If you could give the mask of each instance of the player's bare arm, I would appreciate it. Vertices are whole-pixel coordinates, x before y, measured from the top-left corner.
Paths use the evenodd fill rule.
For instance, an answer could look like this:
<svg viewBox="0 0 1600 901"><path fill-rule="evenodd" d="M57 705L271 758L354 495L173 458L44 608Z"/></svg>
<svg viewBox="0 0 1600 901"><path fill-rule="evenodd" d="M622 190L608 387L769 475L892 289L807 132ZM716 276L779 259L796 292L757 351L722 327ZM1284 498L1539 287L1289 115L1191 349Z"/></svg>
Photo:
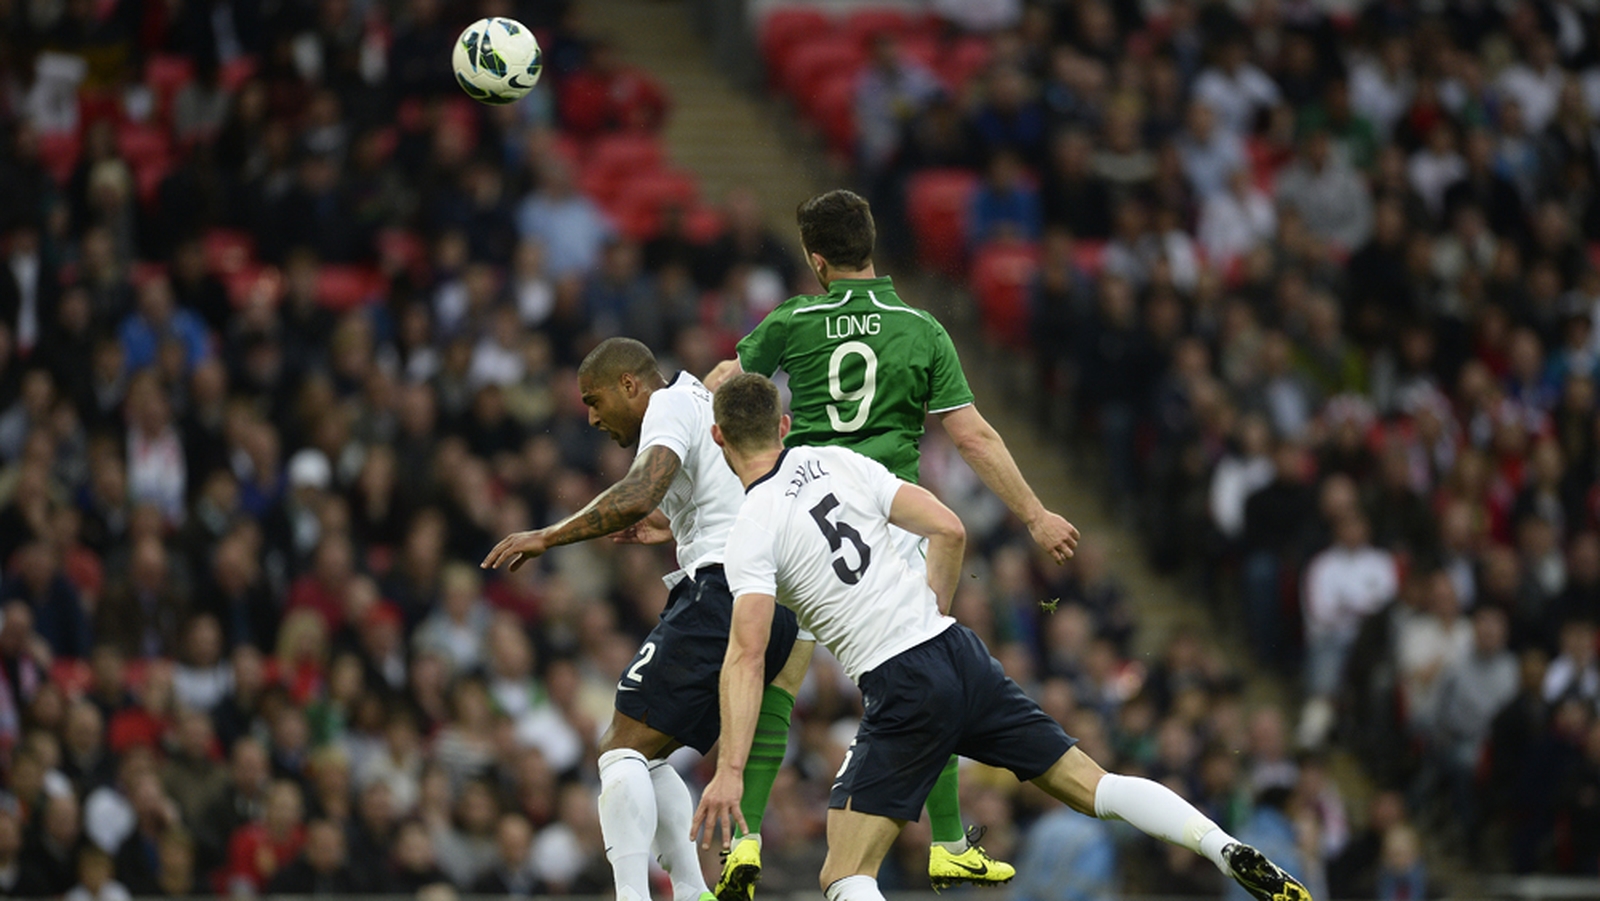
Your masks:
<svg viewBox="0 0 1600 901"><path fill-rule="evenodd" d="M1003 439L972 404L939 415L939 419L964 459L982 480L1027 527L1036 544L1061 564L1072 557L1080 536L1078 529L1062 517L1046 509L1022 475Z"/></svg>
<svg viewBox="0 0 1600 901"><path fill-rule="evenodd" d="M959 583L965 547L965 529L959 517L926 489L908 483L901 486L894 497L889 519L892 524L928 539L926 557L928 586L935 592L940 612L948 614Z"/></svg>
<svg viewBox="0 0 1600 901"><path fill-rule="evenodd" d="M666 494L681 465L677 455L665 447L654 446L637 456L626 475L580 510L560 522L542 529L511 534L499 542L479 565L484 569L493 569L506 562L513 571L552 548L610 534L638 523L652 513Z"/></svg>
<svg viewBox="0 0 1600 901"><path fill-rule="evenodd" d="M718 363L702 381L707 388L714 392L728 379L743 372L740 360L736 357Z"/></svg>
<svg viewBox="0 0 1600 901"><path fill-rule="evenodd" d="M764 662L776 606L775 596L763 594L745 594L735 598L728 644L720 680L721 732L716 773L703 793L691 825L691 836L700 838L703 847L710 847L715 830L720 826L725 847L732 843L734 825L747 832L740 805L743 793L743 775L753 742L764 688Z"/></svg>
<svg viewBox="0 0 1600 901"><path fill-rule="evenodd" d="M620 544L635 544L650 545L663 544L674 539L669 520L665 513L658 508L639 522L618 531L611 536L613 541Z"/></svg>

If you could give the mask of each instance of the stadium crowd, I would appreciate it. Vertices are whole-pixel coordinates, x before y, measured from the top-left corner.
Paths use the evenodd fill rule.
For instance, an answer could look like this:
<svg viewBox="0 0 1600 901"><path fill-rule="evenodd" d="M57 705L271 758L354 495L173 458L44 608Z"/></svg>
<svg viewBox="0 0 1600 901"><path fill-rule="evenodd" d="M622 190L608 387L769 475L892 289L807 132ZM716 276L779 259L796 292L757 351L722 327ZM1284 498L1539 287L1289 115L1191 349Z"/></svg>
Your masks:
<svg viewBox="0 0 1600 901"><path fill-rule="evenodd" d="M1140 531L1155 565L1192 576L1218 617L1237 624L1259 666L1299 687L1304 702L1289 743L1300 751L1353 750L1381 789L1365 838L1392 870L1383 893L1420 894L1415 827L1399 824L1408 805L1443 846L1491 871L1600 873L1600 669L1596 655L1600 600L1600 328L1600 10L1581 2L1319 4L1308 2L1130 4L1082 0L1061 4L973 3L975 17L999 16L978 76L951 84L941 62L961 67L965 40L909 23L886 28L862 50L853 96L856 173L882 209L899 209L922 263L967 271L992 344L1033 355L1043 418L1092 444L1112 511ZM1186 779L1208 781L1216 711L1188 716L1155 696L1158 745L1179 750ZM1340 895L1334 854L1347 840L1336 805L1304 791L1289 807L1322 827L1315 842ZM943 243L952 202L963 243L956 261Z"/></svg>
<svg viewBox="0 0 1600 901"><path fill-rule="evenodd" d="M810 279L746 193L709 208L668 178L658 205L639 209L616 168L670 113L670 98L559 2L0 0L0 764L0 893L112 900L128 894L609 891L595 808L594 748L619 674L665 600L663 551L602 543L563 549L513 575L482 575L473 565L500 534L556 520L622 474L630 457L587 426L572 368L599 337L631 334L690 372L705 373L766 310ZM1145 20L1124 3L1053 4L943 3L937 40L981 41L984 65L953 93L880 31L865 36L874 61L854 82L860 169L892 253L921 231L895 221L928 167L984 169L967 232L975 252L1022 243L1038 253L1038 387L1103 443L1113 499L1138 513L1158 563L1203 565L1220 615L1244 621L1261 664L1306 672L1311 699L1300 724L1249 703L1222 652L1181 633L1152 661L1131 656L1137 628L1104 547L1089 536L1070 568L1040 565L1026 536L938 436L928 438L923 479L960 510L975 541L957 612L1098 761L1164 779L1327 897L1417 898L1430 891L1410 810L1505 827L1518 869L1600 870L1595 602L1600 552L1589 496L1596 457L1590 299L1600 295L1583 242L1600 237L1587 70L1594 24L1567 3L1420 17L1404 2L1334 22L1311 3L1261 4L1251 20L1184 0ZM1211 867L972 769L963 800L992 853L1019 862L1019 898L1110 898L1113 891L1216 896L1224 887ZM860 711L857 693L824 658L799 699L791 755L764 828L767 892L814 886L827 790ZM547 58L542 86L518 105L478 108L459 95L444 61L459 27L478 14L514 15L538 32ZM1358 748L1385 788L1359 816L1341 798L1321 753L1329 736ZM885 888L925 886L926 827L907 830L883 878Z"/></svg>

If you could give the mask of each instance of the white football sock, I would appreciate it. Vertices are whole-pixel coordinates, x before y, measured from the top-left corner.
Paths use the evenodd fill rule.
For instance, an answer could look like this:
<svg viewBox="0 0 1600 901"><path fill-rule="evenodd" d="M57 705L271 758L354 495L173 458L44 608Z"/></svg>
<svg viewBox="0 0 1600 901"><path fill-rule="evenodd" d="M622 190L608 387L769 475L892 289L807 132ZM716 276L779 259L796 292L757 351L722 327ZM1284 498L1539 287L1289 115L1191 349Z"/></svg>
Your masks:
<svg viewBox="0 0 1600 901"><path fill-rule="evenodd" d="M1148 834L1173 844L1180 845L1205 856L1225 874L1232 874L1221 854L1221 849L1235 840L1191 804L1162 784L1145 778L1107 774L1099 780L1094 799L1095 815L1100 818L1122 820Z"/></svg>
<svg viewBox="0 0 1600 901"><path fill-rule="evenodd" d="M853 875L836 880L825 889L825 898L829 901L885 901L874 877L863 875Z"/></svg>
<svg viewBox="0 0 1600 901"><path fill-rule="evenodd" d="M598 760L601 788L598 807L607 857L613 868L618 901L650 901L649 866L651 842L657 827L657 816L655 792L645 757L633 749L619 749L603 753Z"/></svg>
<svg viewBox="0 0 1600 901"><path fill-rule="evenodd" d="M649 764L649 772L654 788L657 818L652 848L662 866L671 876L675 901L698 901L708 890L690 830L695 805L687 787L679 775L664 759Z"/></svg>

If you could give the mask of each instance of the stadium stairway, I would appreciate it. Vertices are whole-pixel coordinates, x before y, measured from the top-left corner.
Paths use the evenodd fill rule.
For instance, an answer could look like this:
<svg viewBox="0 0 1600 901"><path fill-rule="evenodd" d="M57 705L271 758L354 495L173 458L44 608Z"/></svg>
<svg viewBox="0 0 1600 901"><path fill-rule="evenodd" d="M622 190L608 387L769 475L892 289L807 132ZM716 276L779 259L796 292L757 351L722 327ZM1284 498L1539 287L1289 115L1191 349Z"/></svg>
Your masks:
<svg viewBox="0 0 1600 901"><path fill-rule="evenodd" d="M747 187L756 190L770 224L785 236L793 231L793 209L816 185L811 171L794 150L794 136L781 127L772 109L739 89L718 70L705 40L693 31L688 4L674 0L597 0L581 7L585 27L612 40L626 61L646 69L664 84L674 102L663 137L672 164L697 173L706 202L719 204L730 189Z"/></svg>

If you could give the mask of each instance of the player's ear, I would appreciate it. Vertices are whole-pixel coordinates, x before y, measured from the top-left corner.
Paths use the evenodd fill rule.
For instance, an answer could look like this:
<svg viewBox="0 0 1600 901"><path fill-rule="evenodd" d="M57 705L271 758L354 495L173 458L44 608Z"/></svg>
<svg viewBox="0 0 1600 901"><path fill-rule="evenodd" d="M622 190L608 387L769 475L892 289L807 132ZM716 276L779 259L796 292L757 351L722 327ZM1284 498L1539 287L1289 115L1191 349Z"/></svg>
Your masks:
<svg viewBox="0 0 1600 901"><path fill-rule="evenodd" d="M789 414L783 414L780 419L779 430L780 441L786 438L791 429L792 421Z"/></svg>
<svg viewBox="0 0 1600 901"><path fill-rule="evenodd" d="M711 429L711 433L714 441L717 446L722 447L726 446L722 432L719 425L713 422Z"/></svg>
<svg viewBox="0 0 1600 901"><path fill-rule="evenodd" d="M819 254L815 252L810 252L809 256L811 261L813 270L820 275L825 273L829 263Z"/></svg>

